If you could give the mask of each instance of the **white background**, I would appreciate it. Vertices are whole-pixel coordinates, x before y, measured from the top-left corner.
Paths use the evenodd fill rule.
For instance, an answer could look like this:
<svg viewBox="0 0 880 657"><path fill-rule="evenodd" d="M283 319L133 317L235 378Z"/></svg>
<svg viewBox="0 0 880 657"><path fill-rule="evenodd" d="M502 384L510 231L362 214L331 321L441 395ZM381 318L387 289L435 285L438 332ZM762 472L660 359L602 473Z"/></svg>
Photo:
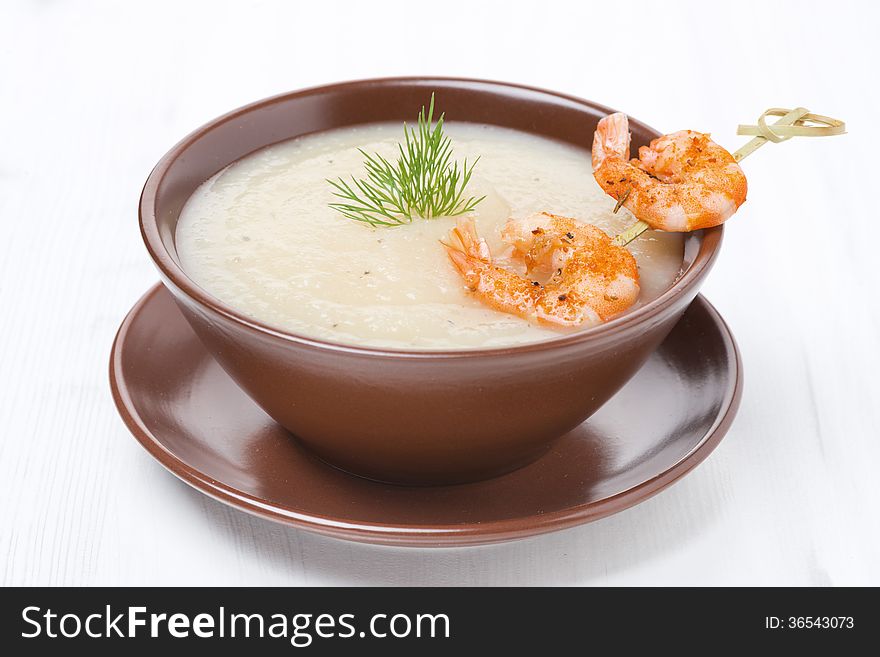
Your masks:
<svg viewBox="0 0 880 657"><path fill-rule="evenodd" d="M3 0L0 16L0 505L0 580L4 584L472 584L782 584L811 585L880 584L880 382L880 303L877 292L877 167L873 157L880 108L876 80L880 58L877 3L745 2L441 2L64 2ZM438 550L371 547L322 538L250 517L205 498L170 476L131 438L114 410L105 373L113 333L130 306L157 278L140 239L135 211L140 188L155 161L184 134L220 113L267 95L337 80L403 74L433 74L489 78L530 84L597 100L641 118L662 131L690 128L708 131L731 150L743 142L734 129L770 106L800 106L848 120L849 136L766 146L744 164L750 181L749 201L730 224L722 254L703 291L729 321L742 350L747 380L741 410L731 432L710 459L677 485L638 507L591 525L499 546Z"/></svg>

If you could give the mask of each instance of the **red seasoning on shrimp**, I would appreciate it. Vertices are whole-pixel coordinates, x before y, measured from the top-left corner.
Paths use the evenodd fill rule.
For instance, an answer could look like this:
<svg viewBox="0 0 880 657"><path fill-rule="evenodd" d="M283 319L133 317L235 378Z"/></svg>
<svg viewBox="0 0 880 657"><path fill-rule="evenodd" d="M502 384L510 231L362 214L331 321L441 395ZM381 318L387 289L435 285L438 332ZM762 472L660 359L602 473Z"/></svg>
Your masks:
<svg viewBox="0 0 880 657"><path fill-rule="evenodd" d="M747 184L745 175L731 153L711 140L707 134L685 130L660 137L639 149L639 157L630 160L630 134L626 114L616 113L601 119L594 135L592 158L595 178L604 191L619 201L639 219L656 229L674 232L685 232L718 225L733 215L746 199Z"/></svg>
<svg viewBox="0 0 880 657"><path fill-rule="evenodd" d="M595 325L625 310L635 302L640 292L638 269L635 259L627 249L613 245L609 236L596 226L545 213L541 213L525 219L508 221L502 232L502 239L513 247L514 257L521 260L526 268L526 277L494 262L486 242L478 236L472 219L461 219L444 242L450 259L470 290L484 303L492 308L546 324L561 326Z"/></svg>

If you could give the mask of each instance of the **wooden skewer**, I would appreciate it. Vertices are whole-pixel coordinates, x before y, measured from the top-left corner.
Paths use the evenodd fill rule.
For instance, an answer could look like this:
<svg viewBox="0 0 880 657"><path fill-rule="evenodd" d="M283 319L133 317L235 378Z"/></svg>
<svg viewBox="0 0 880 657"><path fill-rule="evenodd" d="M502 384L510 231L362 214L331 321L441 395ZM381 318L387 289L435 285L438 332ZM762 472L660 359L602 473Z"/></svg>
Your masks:
<svg viewBox="0 0 880 657"><path fill-rule="evenodd" d="M772 139L775 142L780 142L792 138L789 136L778 136L770 129L766 134L770 136L760 135L756 136L732 154L734 159L739 162ZM773 126L786 126L795 124L810 112L805 108L799 107L784 114ZM766 112L758 119L758 125L766 129L768 128L765 122Z"/></svg>
<svg viewBox="0 0 880 657"><path fill-rule="evenodd" d="M650 225L644 221L638 220L623 231L613 238L612 243L617 246L626 246L645 232L650 229Z"/></svg>
<svg viewBox="0 0 880 657"><path fill-rule="evenodd" d="M741 135L756 135L733 154L734 159L739 162L769 141L778 142L785 141L794 136L824 136L845 134L845 122L827 117L811 114L807 109L801 107L791 110L771 108L759 117L757 126L740 125L737 132ZM624 246L630 243L649 229L650 225L640 219L613 238L613 245ZM633 188L629 187L620 197L613 211L615 214L626 200ZM766 125L766 116L779 116L782 117L771 126ZM819 125L806 125L808 121Z"/></svg>

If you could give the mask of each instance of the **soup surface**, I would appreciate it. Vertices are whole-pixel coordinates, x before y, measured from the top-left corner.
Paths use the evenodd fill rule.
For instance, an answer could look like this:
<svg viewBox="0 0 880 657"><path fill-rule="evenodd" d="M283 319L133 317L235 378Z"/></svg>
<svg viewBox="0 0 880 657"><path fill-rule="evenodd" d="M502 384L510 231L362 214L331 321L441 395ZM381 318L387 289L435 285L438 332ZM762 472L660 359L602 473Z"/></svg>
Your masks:
<svg viewBox="0 0 880 657"><path fill-rule="evenodd" d="M202 185L187 202L177 227L176 244L182 267L195 282L222 301L259 321L303 335L348 344L409 349L444 349L497 347L551 339L572 331L536 325L520 318L489 309L469 294L438 241L455 225L455 218L416 219L410 224L391 228L370 226L349 220L327 205L335 200L326 178L364 176L359 148L393 158L403 133L401 123L389 123L334 130L281 143L261 150L229 166ZM495 253L503 250L499 232L507 219L544 211L594 223L613 235L635 220L625 209L613 215L614 201L600 190L593 178L589 152L529 134L491 126L450 122L445 129L452 139L455 159L481 157L465 196L487 196L473 211L477 227ZM658 296L673 283L680 271L684 243L680 235L652 232L629 245L640 266L640 305Z"/></svg>

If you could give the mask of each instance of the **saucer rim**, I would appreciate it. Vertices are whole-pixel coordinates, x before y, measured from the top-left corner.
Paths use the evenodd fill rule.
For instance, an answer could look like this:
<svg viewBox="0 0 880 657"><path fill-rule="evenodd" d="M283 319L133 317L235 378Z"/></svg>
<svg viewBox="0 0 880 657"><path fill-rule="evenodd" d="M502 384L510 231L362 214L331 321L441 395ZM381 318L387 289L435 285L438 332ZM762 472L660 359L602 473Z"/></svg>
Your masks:
<svg viewBox="0 0 880 657"><path fill-rule="evenodd" d="M342 520L315 512L304 512L262 499L216 480L185 462L163 444L139 415L126 383L121 360L123 346L130 330L155 295L168 292L160 281L146 291L127 313L117 332L112 345L109 366L110 387L115 405L126 426L143 448L167 470L188 485L220 502L259 517L330 537L351 541L407 547L456 547L504 542L562 530L604 518L641 503L673 484L704 461L726 435L739 409L743 387L743 368L740 352L730 328L715 307L700 293L692 303L702 304L717 327L728 357L728 380L733 384L727 386L719 412L701 439L675 463L647 480L599 500L555 511L485 522L421 525ZM458 485L479 486L480 482Z"/></svg>

